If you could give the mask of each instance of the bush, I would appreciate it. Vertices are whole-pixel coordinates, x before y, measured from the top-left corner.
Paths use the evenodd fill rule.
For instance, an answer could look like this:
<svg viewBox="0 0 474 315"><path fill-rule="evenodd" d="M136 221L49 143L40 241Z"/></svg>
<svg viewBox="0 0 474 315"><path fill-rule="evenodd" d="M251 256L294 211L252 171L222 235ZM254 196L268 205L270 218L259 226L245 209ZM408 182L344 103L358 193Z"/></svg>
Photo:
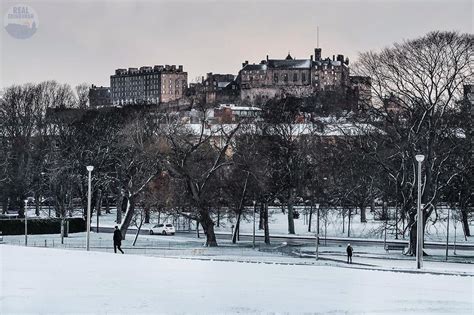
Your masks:
<svg viewBox="0 0 474 315"><path fill-rule="evenodd" d="M29 218L27 223L28 227L28 234L59 234L61 231L61 219L55 218L39 219L41 218ZM3 235L20 235L25 233L24 226L25 224L24 219L9 219L7 220L0 220L0 230ZM69 222L69 233L85 232L86 228L86 224L84 218L68 218L65 220Z"/></svg>

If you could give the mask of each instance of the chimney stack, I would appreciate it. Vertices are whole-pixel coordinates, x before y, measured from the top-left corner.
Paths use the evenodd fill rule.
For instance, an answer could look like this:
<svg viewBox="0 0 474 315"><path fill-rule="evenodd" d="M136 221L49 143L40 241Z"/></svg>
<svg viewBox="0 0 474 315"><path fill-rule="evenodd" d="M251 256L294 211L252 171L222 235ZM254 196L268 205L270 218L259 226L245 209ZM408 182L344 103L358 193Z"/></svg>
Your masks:
<svg viewBox="0 0 474 315"><path fill-rule="evenodd" d="M322 49L320 48L315 48L315 56L314 54L315 61L320 61L321 59Z"/></svg>

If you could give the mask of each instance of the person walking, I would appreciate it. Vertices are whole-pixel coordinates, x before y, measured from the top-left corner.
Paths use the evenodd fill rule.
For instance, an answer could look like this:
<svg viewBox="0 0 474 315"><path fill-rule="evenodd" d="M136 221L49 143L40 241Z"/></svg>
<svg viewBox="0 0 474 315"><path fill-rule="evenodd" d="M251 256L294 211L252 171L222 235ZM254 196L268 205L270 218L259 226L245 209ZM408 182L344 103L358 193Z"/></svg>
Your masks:
<svg viewBox="0 0 474 315"><path fill-rule="evenodd" d="M117 249L123 254L124 254L123 249L122 251L121 246L122 236L120 230L119 231L118 226L115 226L114 234L113 236L114 248L114 252L117 253Z"/></svg>
<svg viewBox="0 0 474 315"><path fill-rule="evenodd" d="M353 249L350 244L351 243L349 243L346 249L347 255L347 262L348 264L352 264L352 257Z"/></svg>

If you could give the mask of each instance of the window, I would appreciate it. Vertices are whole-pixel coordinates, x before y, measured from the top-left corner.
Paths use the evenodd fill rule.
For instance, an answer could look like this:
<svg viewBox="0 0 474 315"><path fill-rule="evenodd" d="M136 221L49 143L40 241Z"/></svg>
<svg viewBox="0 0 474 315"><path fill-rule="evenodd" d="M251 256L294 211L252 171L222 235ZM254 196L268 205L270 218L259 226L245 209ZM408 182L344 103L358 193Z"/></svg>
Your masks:
<svg viewBox="0 0 474 315"><path fill-rule="evenodd" d="M278 83L278 75L276 72L274 75L274 79L273 77L275 83Z"/></svg>
<svg viewBox="0 0 474 315"><path fill-rule="evenodd" d="M306 77L305 73L302 73L302 81L305 82L306 81Z"/></svg>
<svg viewBox="0 0 474 315"><path fill-rule="evenodd" d="M285 72L284 77L283 79L286 84L288 81L288 74L286 73Z"/></svg>
<svg viewBox="0 0 474 315"><path fill-rule="evenodd" d="M293 75L293 82L297 82L298 80L298 75L299 74L295 73Z"/></svg>

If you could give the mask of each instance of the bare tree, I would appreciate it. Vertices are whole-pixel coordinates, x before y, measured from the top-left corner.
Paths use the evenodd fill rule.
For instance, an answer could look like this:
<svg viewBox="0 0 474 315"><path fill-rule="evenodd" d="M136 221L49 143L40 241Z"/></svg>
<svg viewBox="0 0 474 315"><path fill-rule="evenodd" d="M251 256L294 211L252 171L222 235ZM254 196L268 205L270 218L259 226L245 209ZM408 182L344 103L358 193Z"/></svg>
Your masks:
<svg viewBox="0 0 474 315"><path fill-rule="evenodd" d="M206 246L218 246L214 230L214 221L212 217L212 207L213 182L219 178L219 172L233 163L229 152L234 136L241 125L209 126L205 114L206 109L203 105L201 112L201 123L193 125L185 125L173 117L168 117L167 121L162 125L162 135L167 142L166 155L162 160L162 167L168 170L177 190L185 193L187 203L190 207L187 212L182 214L198 222L203 228L206 235Z"/></svg>
<svg viewBox="0 0 474 315"><path fill-rule="evenodd" d="M89 85L86 83L81 83L75 87L75 91L77 96L77 106L82 109L89 107Z"/></svg>
<svg viewBox="0 0 474 315"><path fill-rule="evenodd" d="M373 97L372 104L367 104L370 113L365 117L369 123L377 126L384 131L376 137L368 137L371 149L369 155L379 163L389 178L395 182L402 199L402 210L408 214L410 234L410 253L415 253L416 227L414 202L416 195L416 167L415 154L425 154L422 198L424 219L423 226L434 210L443 190L456 177L456 173L446 174L446 163L451 159L459 144L456 140L455 125L449 118L451 113L456 111L456 100L460 99L462 86L470 75L469 59L473 46L473 35L450 32L432 32L422 37L395 44L378 52L362 53L359 58L358 73L372 78Z"/></svg>

